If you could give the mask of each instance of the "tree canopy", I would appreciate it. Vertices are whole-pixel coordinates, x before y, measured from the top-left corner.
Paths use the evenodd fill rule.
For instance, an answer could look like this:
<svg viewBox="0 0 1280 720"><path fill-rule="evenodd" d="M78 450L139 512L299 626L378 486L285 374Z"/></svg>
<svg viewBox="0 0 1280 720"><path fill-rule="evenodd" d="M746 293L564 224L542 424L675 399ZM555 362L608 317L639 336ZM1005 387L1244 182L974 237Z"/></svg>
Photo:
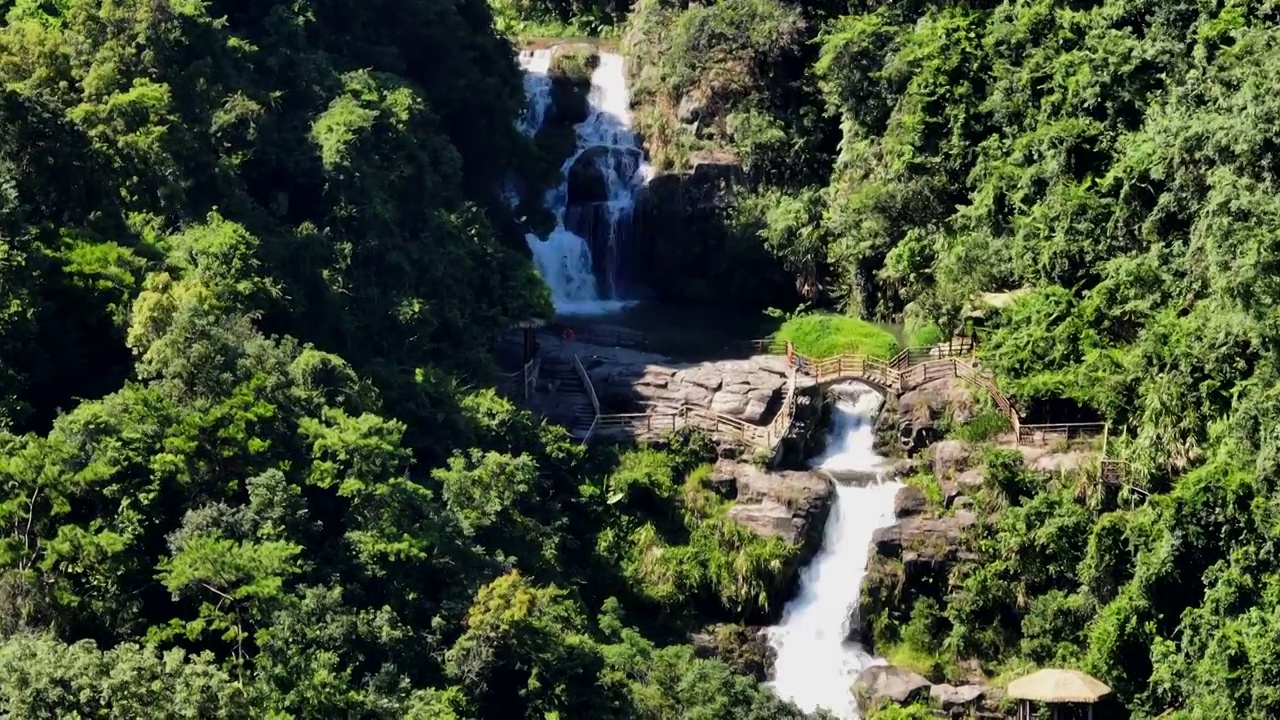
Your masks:
<svg viewBox="0 0 1280 720"><path fill-rule="evenodd" d="M547 157L517 129L525 99L514 50L483 0L285 3L229 0L20 0L0 4L0 419L0 715L19 717L494 717L703 718L802 718L741 671L683 645L688 629L712 616L741 621L773 600L768 564L794 551L727 527L722 501L684 482L711 454L696 443L682 455L591 452L484 387L492 385L491 341L515 321L550 315L549 297L527 257L523 231L503 192L510 179L545 183ZM674 587L652 586L621 534L640 537L657 523L670 532L648 541L670 549ZM650 503L608 502L610 483L647 493ZM721 575L707 574L697 563L720 559Z"/></svg>

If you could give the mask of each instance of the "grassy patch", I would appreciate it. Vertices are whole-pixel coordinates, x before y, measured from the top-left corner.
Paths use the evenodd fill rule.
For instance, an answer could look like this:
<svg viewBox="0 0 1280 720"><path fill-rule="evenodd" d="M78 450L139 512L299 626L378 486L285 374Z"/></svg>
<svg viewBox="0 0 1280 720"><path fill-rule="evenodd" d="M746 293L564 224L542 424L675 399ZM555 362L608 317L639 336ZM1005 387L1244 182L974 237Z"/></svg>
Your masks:
<svg viewBox="0 0 1280 720"><path fill-rule="evenodd" d="M817 358L823 358L843 354L862 354L887 359L899 351L899 344L890 332L874 324L852 317L827 314L812 314L789 319L781 327L775 337L782 342L791 341L799 354Z"/></svg>
<svg viewBox="0 0 1280 720"><path fill-rule="evenodd" d="M942 488L937 478L931 473L923 472L907 477L904 483L920 490L924 495L930 507L939 511L943 508L944 500Z"/></svg>
<svg viewBox="0 0 1280 720"><path fill-rule="evenodd" d="M1032 660L1015 657L1004 661L989 669L991 677L989 683L993 687L1005 688L1010 682L1036 671L1038 667Z"/></svg>
<svg viewBox="0 0 1280 720"><path fill-rule="evenodd" d="M876 708L870 708L866 720L932 720L935 716L928 704L916 703L908 706L904 706L888 703Z"/></svg>

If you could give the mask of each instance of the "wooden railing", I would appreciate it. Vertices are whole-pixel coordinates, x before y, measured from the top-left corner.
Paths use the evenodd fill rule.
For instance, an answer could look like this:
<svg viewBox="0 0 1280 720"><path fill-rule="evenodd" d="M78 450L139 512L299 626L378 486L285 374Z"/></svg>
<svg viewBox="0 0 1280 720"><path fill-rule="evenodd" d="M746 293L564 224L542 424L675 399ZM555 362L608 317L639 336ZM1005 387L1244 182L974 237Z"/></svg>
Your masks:
<svg viewBox="0 0 1280 720"><path fill-rule="evenodd" d="M649 433L669 432L690 427L726 435L734 441L771 453L791 431L797 406L797 375L806 375L821 384L843 380L858 380L872 383L892 392L901 393L937 379L954 377L962 379L988 394L1002 414L1008 418L1018 444L1034 445L1066 440L1107 437L1107 423L1023 424L1014 406L988 373L977 368L968 359L974 348L972 340L958 339L937 346L905 349L888 361L865 355L843 355L818 360L793 353L797 361L789 373L782 405L771 422L762 426L700 407L684 405L640 413L602 415L591 383L576 356L575 364L591 399L596 415L592 433L621 430ZM1103 460L1103 478L1124 476L1124 466L1115 461ZM778 347L776 339L750 340L755 349L771 351Z"/></svg>
<svg viewBox="0 0 1280 720"><path fill-rule="evenodd" d="M624 431L633 434L671 432L691 427L710 432L726 435L732 440L748 446L759 447L764 444L765 428L753 425L735 417L691 405L682 405L676 408L669 408L643 413L604 414L597 417L594 426L597 433Z"/></svg>
<svg viewBox="0 0 1280 720"><path fill-rule="evenodd" d="M903 349L885 362L889 367L900 370L931 360L939 360L957 357L971 356L976 346L971 338L954 338L948 342L930 346L914 346ZM772 336L745 342L748 348L758 353L775 354L785 354L787 341ZM843 357L866 357L858 354L844 354L816 360L820 361ZM804 358L812 362L814 358Z"/></svg>
<svg viewBox="0 0 1280 720"><path fill-rule="evenodd" d="M1091 423L1029 424L1019 424L1016 429L1018 443L1026 445L1042 445L1054 442L1097 438L1105 435L1107 430L1107 424L1099 422Z"/></svg>
<svg viewBox="0 0 1280 720"><path fill-rule="evenodd" d="M535 357L524 364L521 369L505 375L499 385L500 391L512 397L519 397L526 400L533 395L541 364L541 358Z"/></svg>
<svg viewBox="0 0 1280 720"><path fill-rule="evenodd" d="M574 354L572 360L573 367L583 385L593 409L594 417L592 424L582 440L583 445L588 443L600 425L601 407L593 384L578 355Z"/></svg>

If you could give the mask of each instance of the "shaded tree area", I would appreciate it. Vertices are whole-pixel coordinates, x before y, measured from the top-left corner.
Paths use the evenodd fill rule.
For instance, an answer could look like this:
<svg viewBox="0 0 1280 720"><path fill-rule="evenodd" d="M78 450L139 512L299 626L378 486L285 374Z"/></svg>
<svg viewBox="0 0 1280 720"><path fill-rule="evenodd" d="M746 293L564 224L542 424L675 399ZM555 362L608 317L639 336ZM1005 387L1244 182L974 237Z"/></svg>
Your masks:
<svg viewBox="0 0 1280 720"><path fill-rule="evenodd" d="M288 3L163 0L5 2L0 46L0 715L19 717L450 717L755 718L803 717L737 668L693 654L683 637L707 618L742 621L776 601L769 575L792 551L738 531L695 474L709 450L695 444L672 453L595 454L484 388L490 378L489 340L513 322L551 312L502 189L514 174L536 185L548 160L515 128L524 99L513 52L483 0ZM669 531L644 547L669 558L654 565L617 540L657 524ZM611 484L645 494L644 503L616 498Z"/></svg>
<svg viewBox="0 0 1280 720"><path fill-rule="evenodd" d="M1130 463L1128 480L1154 496L1135 510L1121 509L1114 497L1094 495L1083 506L1073 488L1035 488L997 503L999 520L973 541L987 559L962 569L940 603L922 608L910 631L950 661L981 659L993 674L1024 662L1079 665L1108 681L1137 715L1264 717L1280 712L1270 678L1280 570L1275 554L1277 375L1277 155L1280 109L1280 19L1271 3L1012 0L993 2L790 3L783 0L723 0L687 8L677 1L645 0L634 10L628 31L657 114L646 134L676 159L714 148L762 171L737 208L758 223L753 237L823 303L862 317L955 328L984 293L1017 293L1002 311L989 310L981 356L1025 409L1049 404L1111 421L1109 453ZM807 114L839 125L839 146L816 146L800 121ZM802 73L760 72L787 52L806 63ZM752 126L741 117L771 107L768 119ZM679 110L705 108L695 127ZM817 99L782 109L807 90ZM807 174L769 173L768 168L805 169Z"/></svg>

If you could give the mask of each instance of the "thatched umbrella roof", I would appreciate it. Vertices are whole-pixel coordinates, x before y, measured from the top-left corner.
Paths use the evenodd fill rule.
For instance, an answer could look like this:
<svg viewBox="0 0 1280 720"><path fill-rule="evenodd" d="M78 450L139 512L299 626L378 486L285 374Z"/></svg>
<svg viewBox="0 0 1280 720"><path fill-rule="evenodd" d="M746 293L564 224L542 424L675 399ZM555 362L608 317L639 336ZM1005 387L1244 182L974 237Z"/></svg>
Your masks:
<svg viewBox="0 0 1280 720"><path fill-rule="evenodd" d="M1018 679L1010 683L1007 688L1007 695L1012 698L1047 703L1094 703L1111 692L1111 688L1097 679L1079 671L1059 669L1042 669L1030 675Z"/></svg>

